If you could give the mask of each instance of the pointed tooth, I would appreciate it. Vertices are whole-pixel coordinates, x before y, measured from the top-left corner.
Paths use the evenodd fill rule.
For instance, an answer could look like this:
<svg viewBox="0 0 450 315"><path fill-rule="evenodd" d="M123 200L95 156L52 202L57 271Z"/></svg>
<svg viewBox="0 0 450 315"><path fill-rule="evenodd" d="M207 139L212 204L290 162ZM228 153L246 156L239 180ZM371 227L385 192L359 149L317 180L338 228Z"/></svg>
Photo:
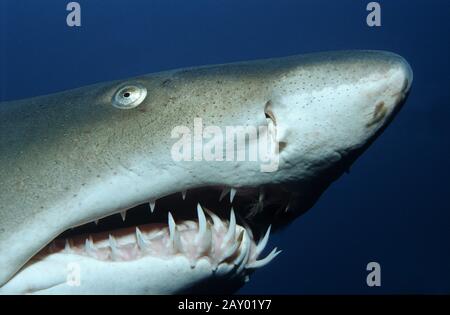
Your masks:
<svg viewBox="0 0 450 315"><path fill-rule="evenodd" d="M174 249L176 251L181 251L181 241L179 233L177 229L177 226L170 211L168 213L168 222L170 239L171 245Z"/></svg>
<svg viewBox="0 0 450 315"><path fill-rule="evenodd" d="M247 232L244 232L242 240L240 244L240 250L239 254L234 263L235 266L239 266L235 274L239 274L245 266L248 258L250 247L250 243Z"/></svg>
<svg viewBox="0 0 450 315"><path fill-rule="evenodd" d="M91 236L88 237L90 238L86 238L85 243L85 249L88 254L92 256L96 255L95 254L96 248L94 244Z"/></svg>
<svg viewBox="0 0 450 315"><path fill-rule="evenodd" d="M199 203L197 206L197 213L199 221L199 225L198 232L199 236L204 234L206 231L206 226L207 224L205 215L203 210Z"/></svg>
<svg viewBox="0 0 450 315"><path fill-rule="evenodd" d="M234 243L230 246L228 246L221 258L220 261L221 262L225 261L226 260L236 253L237 249L239 248L240 244L239 242L232 242ZM237 238L238 239L242 239L244 231L245 230L241 230Z"/></svg>
<svg viewBox="0 0 450 315"><path fill-rule="evenodd" d="M146 249L149 245L148 241L145 238L145 237L138 227L136 227L136 232L135 230L136 235L136 239L138 247L142 250Z"/></svg>
<svg viewBox="0 0 450 315"><path fill-rule="evenodd" d="M223 240L222 246L228 246L226 245L230 242L234 242L235 235L236 229L236 220L233 207L231 208L229 225L228 230Z"/></svg>
<svg viewBox="0 0 450 315"><path fill-rule="evenodd" d="M212 218L214 227L215 230L218 231L223 228L224 228L224 225L221 219L215 214L211 211L205 208L205 212Z"/></svg>
<svg viewBox="0 0 450 315"><path fill-rule="evenodd" d="M110 233L109 235L109 245L111 249L111 256L114 261L120 257L118 249L118 245L116 240Z"/></svg>
<svg viewBox="0 0 450 315"><path fill-rule="evenodd" d="M185 200L186 199L186 195L187 191L185 190L183 191L182 192L182 199Z"/></svg>
<svg viewBox="0 0 450 315"><path fill-rule="evenodd" d="M65 240L65 245L64 250L65 252L70 253L72 250L68 239Z"/></svg>
<svg viewBox="0 0 450 315"><path fill-rule="evenodd" d="M98 225L99 221L99 219L98 219L94 221L95 225Z"/></svg>
<svg viewBox="0 0 450 315"><path fill-rule="evenodd" d="M150 243L153 240L160 239L165 236L165 231L161 230L157 232L151 232L151 233L149 236L147 233L147 239Z"/></svg>
<svg viewBox="0 0 450 315"><path fill-rule="evenodd" d="M262 252L267 244L269 237L271 229L271 225L270 225L267 230L263 238L261 239L256 248L255 253L253 257L257 258Z"/></svg>
<svg viewBox="0 0 450 315"><path fill-rule="evenodd" d="M222 190L221 194L219 198L219 202L222 201L223 198L229 193L231 189L228 187L224 187Z"/></svg>
<svg viewBox="0 0 450 315"><path fill-rule="evenodd" d="M235 188L231 188L230 193L230 203L232 203L236 194L236 192L237 192Z"/></svg>
<svg viewBox="0 0 450 315"><path fill-rule="evenodd" d="M156 202L155 200L150 200L149 203L150 209L153 214L155 208Z"/></svg>
<svg viewBox="0 0 450 315"><path fill-rule="evenodd" d="M115 238L110 234L109 235L109 245L112 249L113 248L117 249L117 242Z"/></svg>
<svg viewBox="0 0 450 315"><path fill-rule="evenodd" d="M243 249L245 252L244 258L242 262L239 266L236 272L236 274L241 274L241 273L245 268L249 260L250 255L251 251L251 242L249 238L248 237L245 239L246 243L246 247Z"/></svg>
<svg viewBox="0 0 450 315"><path fill-rule="evenodd" d="M121 210L120 215L123 221L125 221L127 212L126 210L122 211Z"/></svg>
<svg viewBox="0 0 450 315"><path fill-rule="evenodd" d="M292 199L293 199L292 194L289 198L288 202L284 210L285 214L286 213L291 209Z"/></svg>
<svg viewBox="0 0 450 315"><path fill-rule="evenodd" d="M241 224L246 230L251 239L254 239L254 237L253 233L251 229L247 223L242 216L238 213L236 214L237 218L241 221Z"/></svg>
<svg viewBox="0 0 450 315"><path fill-rule="evenodd" d="M290 210L290 201L286 206L284 210L285 214L286 213Z"/></svg>
<svg viewBox="0 0 450 315"><path fill-rule="evenodd" d="M196 240L199 254L205 254L211 250L212 246L212 234L207 221L203 210L199 203L197 206L197 212L199 223L198 233L196 237Z"/></svg>
<svg viewBox="0 0 450 315"><path fill-rule="evenodd" d="M260 188L259 191L258 201L259 203L263 203L264 199L264 194L265 196L263 188Z"/></svg>
<svg viewBox="0 0 450 315"><path fill-rule="evenodd" d="M171 238L174 231L175 231L175 227L176 225L172 215L170 211L168 213L168 221L169 231L171 235Z"/></svg>
<svg viewBox="0 0 450 315"><path fill-rule="evenodd" d="M249 264L244 268L249 269L254 269L262 267L266 265L271 262L274 258L282 252L281 250L277 252L277 248L274 248L269 255L264 258L260 260L255 261Z"/></svg>

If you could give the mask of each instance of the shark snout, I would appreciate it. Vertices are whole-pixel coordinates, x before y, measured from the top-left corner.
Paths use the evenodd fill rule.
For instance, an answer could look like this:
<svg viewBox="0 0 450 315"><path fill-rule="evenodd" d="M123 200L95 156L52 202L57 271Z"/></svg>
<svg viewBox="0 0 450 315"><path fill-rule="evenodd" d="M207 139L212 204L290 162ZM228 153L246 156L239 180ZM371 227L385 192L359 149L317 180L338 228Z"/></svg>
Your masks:
<svg viewBox="0 0 450 315"><path fill-rule="evenodd" d="M367 127L381 127L387 122L389 117L395 115L404 103L407 97L411 87L413 79L413 72L408 62L401 56L391 53L382 53L387 56L381 56L379 71L374 72L370 77L374 80L372 86L368 84L367 101L364 105L369 105L369 111Z"/></svg>
<svg viewBox="0 0 450 315"><path fill-rule="evenodd" d="M401 61L400 67L404 77L404 83L403 93L407 94L408 93L409 93L412 83L413 79L413 73L412 69L410 65L406 60L402 58L402 63Z"/></svg>
<svg viewBox="0 0 450 315"><path fill-rule="evenodd" d="M407 61L402 57L398 55L391 53L393 57L391 57L393 61L391 66L392 70L391 73L395 81L394 88L394 95L399 95L403 97L406 97L410 90L412 84L413 78L413 72L411 67ZM395 104L395 105L399 105L399 102Z"/></svg>

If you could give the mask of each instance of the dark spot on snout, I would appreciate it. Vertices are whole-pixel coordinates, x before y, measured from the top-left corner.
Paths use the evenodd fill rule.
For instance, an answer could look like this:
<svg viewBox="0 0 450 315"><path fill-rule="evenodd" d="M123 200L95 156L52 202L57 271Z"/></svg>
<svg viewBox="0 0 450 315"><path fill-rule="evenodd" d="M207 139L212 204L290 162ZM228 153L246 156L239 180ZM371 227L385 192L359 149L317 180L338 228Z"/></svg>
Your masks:
<svg viewBox="0 0 450 315"><path fill-rule="evenodd" d="M387 110L383 101L381 101L375 106L375 110L374 111L373 116L370 122L366 124L366 127L370 127L375 124L379 122L386 116L387 112Z"/></svg>
<svg viewBox="0 0 450 315"><path fill-rule="evenodd" d="M378 117L383 109L384 109L384 105L385 105L383 101L379 103L378 103L375 108L374 115L374 117Z"/></svg>

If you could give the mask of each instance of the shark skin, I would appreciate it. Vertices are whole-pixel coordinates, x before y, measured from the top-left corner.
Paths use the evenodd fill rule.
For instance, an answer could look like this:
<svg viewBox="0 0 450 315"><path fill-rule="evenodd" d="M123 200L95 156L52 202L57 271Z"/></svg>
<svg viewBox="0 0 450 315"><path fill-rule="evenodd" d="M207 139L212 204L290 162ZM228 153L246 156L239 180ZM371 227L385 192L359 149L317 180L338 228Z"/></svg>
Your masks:
<svg viewBox="0 0 450 315"><path fill-rule="evenodd" d="M259 260L270 232L287 224L312 206L331 183L340 177L388 125L406 100L413 78L412 70L403 58L393 53L380 51L337 51L166 71L124 80L96 84L54 94L0 104L0 294L162 294L208 292L233 292L243 285L253 271L271 261L280 252L276 250ZM218 127L271 125L276 131L275 141L280 144L278 169L273 172L262 172L259 164L235 161L174 161L170 151L174 143L172 132L177 126L193 126L194 118L202 118L204 124ZM58 240L59 234L82 225L96 226L93 222L121 213L123 220L127 220L125 210L144 205L149 209L147 225L133 224L119 232L102 230L97 233ZM239 206L255 196L259 207L255 214L248 214ZM213 196L216 192L221 206L205 206L204 195ZM68 282L68 270L75 267L80 278L73 283ZM190 214L184 210L183 200L194 205ZM134 96L139 104L133 108L125 99ZM159 214L168 219L154 223L152 217ZM134 95L136 89L147 92Z"/></svg>

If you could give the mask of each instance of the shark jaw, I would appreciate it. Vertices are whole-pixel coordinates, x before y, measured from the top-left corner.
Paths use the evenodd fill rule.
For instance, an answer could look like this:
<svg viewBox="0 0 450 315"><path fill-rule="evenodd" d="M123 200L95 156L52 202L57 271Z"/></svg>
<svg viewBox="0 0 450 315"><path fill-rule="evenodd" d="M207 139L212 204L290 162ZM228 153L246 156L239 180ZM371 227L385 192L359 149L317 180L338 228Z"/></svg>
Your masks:
<svg viewBox="0 0 450 315"><path fill-rule="evenodd" d="M39 253L32 257L17 275L1 289L9 293L44 294L61 293L80 294L85 293L88 286L90 294L114 293L143 294L232 292L249 280L249 276L253 271L270 263L281 251L274 247L263 259L261 256L269 240L271 226L253 219L265 211L282 215L290 211L291 194L286 190L265 187L253 188L230 188L208 187L179 192L103 218L67 230L42 249ZM124 272L128 280L132 282L136 274L128 274L129 270L142 269L146 272L139 273L132 286L114 285L109 270L121 281L120 272ZM167 280L159 282L154 280L164 271L170 274L173 269L177 270L177 285L174 289ZM147 270L151 266L158 266L156 273ZM221 285L219 290L210 285L215 282ZM44 276L49 272L54 274L50 277ZM180 219L176 221L172 212ZM183 284L182 278L189 280ZM99 273L106 276L103 280ZM266 226L264 232L261 226ZM95 279L93 284L90 277Z"/></svg>
<svg viewBox="0 0 450 315"><path fill-rule="evenodd" d="M0 293L147 294L213 292L232 292L244 283L252 272L270 262L280 252L276 249L263 253L270 231L281 227L311 207L330 184L342 175L387 126L404 103L412 82L412 71L404 59L392 53L368 51L322 53L275 59L170 71L117 82L109 82L34 99L19 101L0 106L0 134L11 137L0 137L0 166L0 180L5 184L0 193L0 211L2 218L0 229ZM262 173L258 164L241 162L175 162L171 157L171 129L181 125L190 125L199 116L206 124L222 127L271 125L280 148L278 169L272 173ZM147 92L132 96L142 86Z"/></svg>

